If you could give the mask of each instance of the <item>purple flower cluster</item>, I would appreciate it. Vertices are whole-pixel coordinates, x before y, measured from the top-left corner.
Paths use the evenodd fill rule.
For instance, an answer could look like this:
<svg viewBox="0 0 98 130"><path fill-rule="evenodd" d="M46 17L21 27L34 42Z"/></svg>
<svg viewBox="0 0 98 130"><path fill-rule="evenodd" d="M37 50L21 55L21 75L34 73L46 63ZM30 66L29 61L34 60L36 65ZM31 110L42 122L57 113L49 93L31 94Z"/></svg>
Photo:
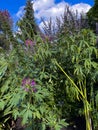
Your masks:
<svg viewBox="0 0 98 130"><path fill-rule="evenodd" d="M8 11L6 10L2 11L0 11L0 15L2 15L2 17L10 18L10 15Z"/></svg>
<svg viewBox="0 0 98 130"><path fill-rule="evenodd" d="M31 41L33 40L27 39L25 42L25 43L27 47L30 46L34 46L35 44L35 42Z"/></svg>
<svg viewBox="0 0 98 130"><path fill-rule="evenodd" d="M0 21L9 23L10 26L12 26L13 22L11 18L10 13L6 10L2 11L0 11Z"/></svg>
<svg viewBox="0 0 98 130"><path fill-rule="evenodd" d="M37 91L36 86L35 88L36 82L33 80L35 79L25 78L22 80L22 88L27 92L36 92Z"/></svg>

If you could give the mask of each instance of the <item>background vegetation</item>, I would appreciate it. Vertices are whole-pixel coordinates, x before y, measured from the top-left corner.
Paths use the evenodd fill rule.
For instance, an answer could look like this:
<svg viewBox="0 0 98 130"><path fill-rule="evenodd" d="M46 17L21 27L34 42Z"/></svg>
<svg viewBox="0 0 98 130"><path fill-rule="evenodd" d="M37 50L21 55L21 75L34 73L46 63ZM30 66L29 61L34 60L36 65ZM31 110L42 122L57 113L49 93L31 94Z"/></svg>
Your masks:
<svg viewBox="0 0 98 130"><path fill-rule="evenodd" d="M12 29L13 22L8 11L0 11L0 130L16 130L20 129L29 130L56 130L67 129L71 128L73 130L98 130L98 65L98 53L97 36L95 32L95 26L97 23L97 16L95 16L98 10L94 10L97 6L97 0L93 8L85 15L81 14L79 18L78 13L74 13L66 6L62 19L57 17L56 21L57 25L53 25L51 17L47 25L43 19L44 27L43 26L44 32L42 32L36 24L34 17L34 11L32 8L32 4L30 0L27 0L25 9L25 13L22 19L17 22L17 26L21 29L21 33L15 33ZM93 28L92 23L95 23Z"/></svg>

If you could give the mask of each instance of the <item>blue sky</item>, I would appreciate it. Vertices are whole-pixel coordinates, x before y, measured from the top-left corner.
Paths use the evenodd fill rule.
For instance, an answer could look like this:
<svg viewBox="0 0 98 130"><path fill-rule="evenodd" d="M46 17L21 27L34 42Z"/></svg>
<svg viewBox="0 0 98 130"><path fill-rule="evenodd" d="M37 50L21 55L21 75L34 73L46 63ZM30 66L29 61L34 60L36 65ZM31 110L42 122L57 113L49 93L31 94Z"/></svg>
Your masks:
<svg viewBox="0 0 98 130"><path fill-rule="evenodd" d="M67 2L71 4L82 3L87 3L91 5L91 6L94 4L94 0L64 0ZM62 0L56 0L56 2L60 2Z"/></svg>
<svg viewBox="0 0 98 130"><path fill-rule="evenodd" d="M26 0L0 0L0 11L1 9L5 9L9 10L9 11L11 14L12 15L16 14L18 12L19 8L20 7L24 5L25 5ZM83 3L87 3L91 5L91 6L95 3L93 1L95 0L65 0L65 2L68 2L70 4ZM55 2L59 3L60 2L63 0L55 0ZM48 1L50 0L46 0Z"/></svg>

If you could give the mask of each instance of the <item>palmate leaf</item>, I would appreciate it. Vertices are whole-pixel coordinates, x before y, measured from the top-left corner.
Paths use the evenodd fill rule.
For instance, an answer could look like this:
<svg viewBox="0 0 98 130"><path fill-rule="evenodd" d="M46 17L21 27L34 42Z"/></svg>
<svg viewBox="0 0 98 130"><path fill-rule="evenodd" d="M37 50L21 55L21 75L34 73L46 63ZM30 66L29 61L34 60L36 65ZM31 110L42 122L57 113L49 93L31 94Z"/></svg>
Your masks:
<svg viewBox="0 0 98 130"><path fill-rule="evenodd" d="M82 78L84 77L83 69L82 69L81 65L76 64L75 67L74 74Z"/></svg>
<svg viewBox="0 0 98 130"><path fill-rule="evenodd" d="M55 130L61 130L62 126L58 124L55 125Z"/></svg>
<svg viewBox="0 0 98 130"><path fill-rule="evenodd" d="M14 107L15 107L19 104L21 99L20 94L21 93L15 93L11 96L13 97L10 99L9 105L13 106Z"/></svg>
<svg viewBox="0 0 98 130"><path fill-rule="evenodd" d="M56 124L55 126L55 130L60 130L64 127L67 127L68 125L68 123L64 121L66 120L64 119L60 120L59 118L59 120Z"/></svg>
<svg viewBox="0 0 98 130"><path fill-rule="evenodd" d="M8 65L9 64L5 63L0 67L0 80L1 80L5 73L7 69Z"/></svg>
<svg viewBox="0 0 98 130"><path fill-rule="evenodd" d="M49 89L47 89L43 87L44 88L39 87L37 92L35 94L35 100L39 101L43 101L44 98L45 100L45 98L50 96L50 94L48 90Z"/></svg>
<svg viewBox="0 0 98 130"><path fill-rule="evenodd" d="M19 113L18 109L13 109L13 112L12 113L15 120L16 120L19 115Z"/></svg>
<svg viewBox="0 0 98 130"><path fill-rule="evenodd" d="M27 123L29 119L32 119L32 111L29 109L24 109L20 114L23 118L22 123L25 124Z"/></svg>
<svg viewBox="0 0 98 130"><path fill-rule="evenodd" d="M40 115L39 111L35 111L34 113L33 111L33 116L35 120L36 118L39 119L41 118L41 113Z"/></svg>
<svg viewBox="0 0 98 130"><path fill-rule="evenodd" d="M66 88L66 92L68 96L70 99L70 101L74 102L76 98L77 99L80 100L80 96L79 93L75 87L74 88L72 84L69 84L69 87L67 84Z"/></svg>
<svg viewBox="0 0 98 130"><path fill-rule="evenodd" d="M1 98L0 103L0 110L3 110L5 106L5 103Z"/></svg>
<svg viewBox="0 0 98 130"><path fill-rule="evenodd" d="M8 115L12 113L12 111L10 107L7 107L4 111L3 116L4 116Z"/></svg>
<svg viewBox="0 0 98 130"><path fill-rule="evenodd" d="M9 85L11 81L9 78L8 80L4 82L3 86L1 88L1 92L3 93L7 92L8 88L9 90Z"/></svg>
<svg viewBox="0 0 98 130"><path fill-rule="evenodd" d="M98 64L95 62L91 62L93 68L96 69L98 68Z"/></svg>
<svg viewBox="0 0 98 130"><path fill-rule="evenodd" d="M37 92L35 96L36 100L39 101L43 101L44 97L42 94L43 93Z"/></svg>
<svg viewBox="0 0 98 130"><path fill-rule="evenodd" d="M86 59L84 63L85 69L88 68L92 67L91 66L91 60L90 59Z"/></svg>
<svg viewBox="0 0 98 130"><path fill-rule="evenodd" d="M33 109L32 111L33 107L35 110L35 106L34 108L31 104L27 103L28 104L22 105L23 109L21 111L19 115L22 117L22 123L23 125L26 124L31 120L32 120L33 113Z"/></svg>
<svg viewBox="0 0 98 130"><path fill-rule="evenodd" d="M68 123L64 120L66 119L61 119L63 120L59 120L59 124L66 127L68 126Z"/></svg>

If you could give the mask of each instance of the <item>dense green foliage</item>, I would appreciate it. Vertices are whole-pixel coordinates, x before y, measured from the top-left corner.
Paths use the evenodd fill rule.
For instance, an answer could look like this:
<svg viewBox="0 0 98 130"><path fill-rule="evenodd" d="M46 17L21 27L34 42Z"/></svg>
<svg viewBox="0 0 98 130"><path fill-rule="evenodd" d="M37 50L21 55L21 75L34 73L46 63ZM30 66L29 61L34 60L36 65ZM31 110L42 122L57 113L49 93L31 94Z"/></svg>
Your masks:
<svg viewBox="0 0 98 130"><path fill-rule="evenodd" d="M88 25L86 19L81 18L81 22L79 26L77 26L80 19L70 12L69 8L66 9L67 14L64 14L64 22L60 23L57 27L57 32L53 33L53 28L50 29L45 27L46 35L42 34L38 34L35 27L34 18L32 10L32 6L30 0L28 0L25 8L26 11L22 20L18 24L21 30L21 35L17 35L12 42L14 44L13 48L6 51L4 47L0 48L0 130L8 130L15 129L18 120L21 120L19 126L24 127L25 130L61 130L61 129L69 126L77 128L75 129L80 129L76 121L83 118L83 121L78 123L82 124L84 121L84 125L81 126L83 130L97 130L98 128L98 71L98 49L96 45L96 35L89 29L87 29ZM51 22L50 18L50 27L53 27ZM1 33L0 36L4 37L3 33ZM60 22L59 17L56 21ZM8 31L8 36L11 34ZM7 40L9 41L10 37L9 36ZM5 31L8 29L5 27ZM2 27L4 25L1 23ZM50 33L52 35L47 35Z"/></svg>
<svg viewBox="0 0 98 130"><path fill-rule="evenodd" d="M89 19L89 23L91 27L91 28L95 30L96 26L96 23L98 23L98 0L95 0L95 4L94 5L87 13L88 19Z"/></svg>
<svg viewBox="0 0 98 130"><path fill-rule="evenodd" d="M51 51L48 50L49 48L48 44L40 43L34 47L34 45L32 49L28 47L29 48L25 48L19 45L18 51L18 55L15 50L11 51L7 56L5 55L1 55L1 68L0 66L1 78L0 82L1 84L1 89L0 93L1 97L0 105L1 113L4 112L4 113L7 111L7 114L11 113L15 120L19 117L23 119L22 123L27 125L27 126L37 130L38 129L43 129L43 130L48 126L52 128L54 127L57 130L59 130L64 124L66 127L66 122L65 124L64 120L60 120L62 115L60 111L56 106L54 98L54 85L53 80L55 77L53 74L47 71L46 70L48 64L44 64L47 63L47 58L49 58L50 60L51 55ZM22 84L23 80L24 79L33 79L36 83L34 87L35 87L36 91L32 90L32 85L27 83L25 87L29 88L29 90L24 89ZM36 51L36 54L31 52ZM45 47L46 49L43 48Z"/></svg>
<svg viewBox="0 0 98 130"><path fill-rule="evenodd" d="M91 97L92 95L95 96L98 94L96 91L96 86L95 88L94 83L97 83L96 78L97 78L98 70L98 65L96 62L96 61L98 57L98 52L96 48L96 39L93 33L89 30L83 30L79 32L78 35L71 36L66 37L62 37L62 39L60 39L60 41L57 47L61 49L59 51L59 59L57 56L57 62L60 64L57 64L60 69L62 70L66 77L64 78L61 74L61 79L62 83L60 87L60 89L64 82L65 86L65 91L64 95L67 94L67 96L66 98L65 96L65 101L68 97L68 101L75 103L77 102L77 106L78 104L79 103L75 100L81 101L84 103L76 109L73 113L76 111L76 116L77 114L77 112L82 115L83 114L85 115L86 125L87 130L91 130L89 119L96 115L90 114L95 110L97 109L97 103L95 106L94 101L95 97ZM58 91L61 91L56 93L62 93L61 95L63 96L62 90L64 90L64 87L63 89ZM96 117L96 122L97 124L98 117ZM60 47L60 42L62 46L62 50ZM60 79L60 73L59 75L59 81ZM62 56L63 58L63 59L61 58ZM74 107L76 106L74 105L73 105ZM92 103L93 100L93 105ZM89 116L92 115L91 117ZM66 78L67 76L67 80ZM94 93L95 91L95 95ZM93 106L93 110L92 108ZM64 100L64 97L63 98ZM97 116L97 113L96 114Z"/></svg>

